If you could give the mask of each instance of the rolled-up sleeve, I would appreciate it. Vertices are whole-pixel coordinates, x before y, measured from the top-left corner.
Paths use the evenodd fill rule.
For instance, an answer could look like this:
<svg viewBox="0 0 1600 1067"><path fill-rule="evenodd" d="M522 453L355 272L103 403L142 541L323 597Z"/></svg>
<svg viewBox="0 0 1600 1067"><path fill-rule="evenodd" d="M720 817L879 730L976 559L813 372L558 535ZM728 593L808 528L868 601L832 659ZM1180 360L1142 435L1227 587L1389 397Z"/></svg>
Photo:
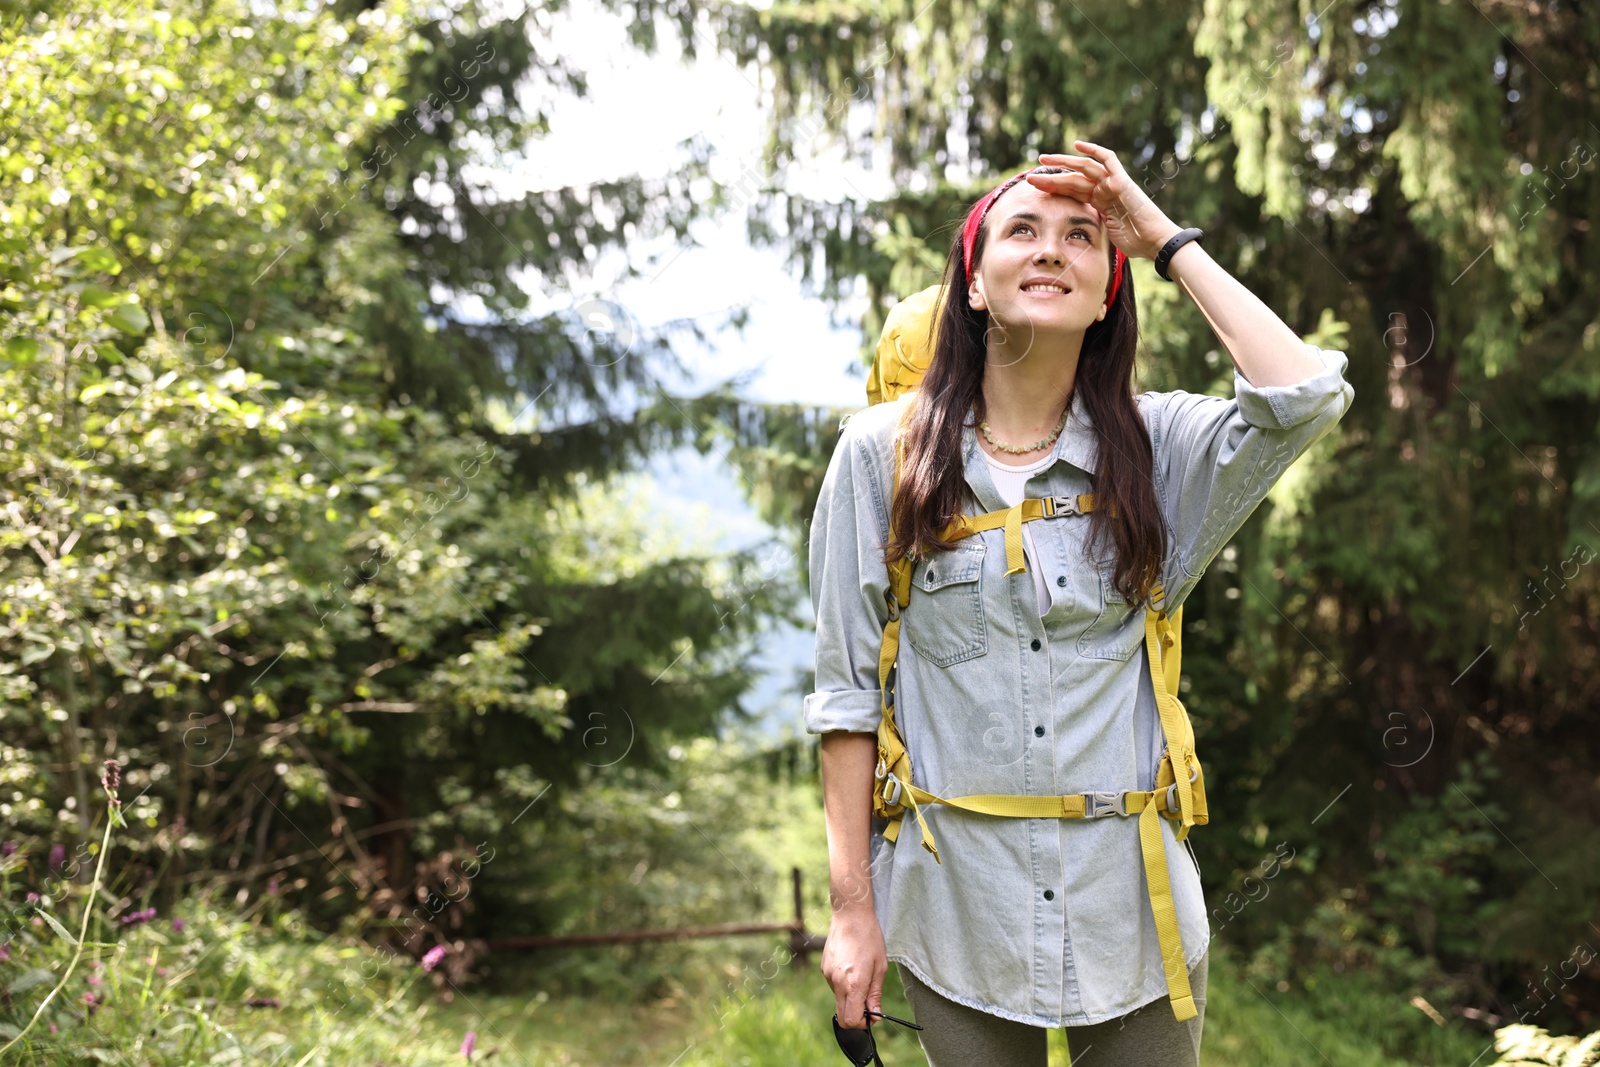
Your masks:
<svg viewBox="0 0 1600 1067"><path fill-rule="evenodd" d="M1350 406L1355 391L1344 376L1348 363L1346 353L1307 344L1307 350L1324 368L1295 385L1254 386L1235 368L1233 399L1183 392L1155 394L1149 417L1157 480L1162 508L1174 534L1175 582L1187 590L1262 502L1281 476L1311 445L1331 431Z"/></svg>
<svg viewBox="0 0 1600 1067"><path fill-rule="evenodd" d="M881 555L887 539L887 497L873 441L853 431L847 418L825 475L809 533L809 582L815 618L815 690L803 699L805 731L818 734L838 730L875 734L881 716L878 661L887 614L888 575Z"/></svg>

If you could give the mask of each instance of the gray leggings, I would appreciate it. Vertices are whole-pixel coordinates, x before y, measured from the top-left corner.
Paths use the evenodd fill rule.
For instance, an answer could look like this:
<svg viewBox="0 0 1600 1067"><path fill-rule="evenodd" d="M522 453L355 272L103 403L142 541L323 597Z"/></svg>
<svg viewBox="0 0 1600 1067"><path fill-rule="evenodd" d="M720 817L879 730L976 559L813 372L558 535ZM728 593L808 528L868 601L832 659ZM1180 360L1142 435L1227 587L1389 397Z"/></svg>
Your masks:
<svg viewBox="0 0 1600 1067"><path fill-rule="evenodd" d="M926 1028L916 1032L930 1067L968 1067L977 1063L990 1067L1047 1067L1047 1029L1010 1020L951 1001L927 987L908 968L896 964L916 1022ZM1119 1017L1096 1024L1066 1027L1074 1067L1197 1067L1204 1016L1209 955L1207 951L1189 974L1198 1016L1178 1023L1165 997Z"/></svg>

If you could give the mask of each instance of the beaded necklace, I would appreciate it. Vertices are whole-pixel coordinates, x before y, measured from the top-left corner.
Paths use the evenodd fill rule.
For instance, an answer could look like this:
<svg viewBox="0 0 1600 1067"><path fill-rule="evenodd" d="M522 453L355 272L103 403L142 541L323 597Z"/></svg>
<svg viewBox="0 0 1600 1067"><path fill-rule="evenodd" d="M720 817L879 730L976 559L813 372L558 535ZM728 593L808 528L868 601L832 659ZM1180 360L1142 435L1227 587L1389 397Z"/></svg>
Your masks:
<svg viewBox="0 0 1600 1067"><path fill-rule="evenodd" d="M996 440L987 420L980 421L978 427L992 447L998 450L1015 454L1021 454L1053 446L1067 423L1068 411L1064 410L1055 430L1046 437L1031 445L1018 446ZM1067 408L1070 409L1070 400Z"/></svg>

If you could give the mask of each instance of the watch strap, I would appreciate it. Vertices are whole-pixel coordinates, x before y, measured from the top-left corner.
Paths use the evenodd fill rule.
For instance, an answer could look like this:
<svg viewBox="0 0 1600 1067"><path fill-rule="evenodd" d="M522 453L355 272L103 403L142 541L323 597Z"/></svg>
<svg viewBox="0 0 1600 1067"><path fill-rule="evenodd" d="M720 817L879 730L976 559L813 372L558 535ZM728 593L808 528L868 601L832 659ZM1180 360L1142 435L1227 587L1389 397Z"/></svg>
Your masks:
<svg viewBox="0 0 1600 1067"><path fill-rule="evenodd" d="M1203 235L1203 230L1196 227L1190 227L1181 230L1165 243L1156 256L1154 262L1157 273L1163 280L1172 281L1168 273L1168 268L1171 258L1180 247L1192 240L1200 239Z"/></svg>

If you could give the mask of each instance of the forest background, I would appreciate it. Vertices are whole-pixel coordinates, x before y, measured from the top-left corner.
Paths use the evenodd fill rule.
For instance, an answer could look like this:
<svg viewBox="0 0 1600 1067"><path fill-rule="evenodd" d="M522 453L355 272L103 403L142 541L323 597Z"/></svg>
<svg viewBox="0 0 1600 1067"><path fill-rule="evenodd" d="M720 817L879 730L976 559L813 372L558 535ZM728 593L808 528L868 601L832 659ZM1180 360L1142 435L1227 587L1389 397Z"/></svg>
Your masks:
<svg viewBox="0 0 1600 1067"><path fill-rule="evenodd" d="M513 952L497 939L790 919L790 869L801 869L807 926L826 932L826 867L815 751L797 710L810 678L760 658L784 634L807 628L806 529L845 407L750 396L739 378L687 389L686 351L736 348L748 307L645 324L595 281L603 261L648 284L707 221L741 219L749 246L781 252L795 287L860 329L837 353L792 345L761 360L862 373L889 307L937 279L957 219L994 180L1079 137L1112 147L1169 216L1206 229L1208 250L1308 340L1349 353L1354 410L1280 481L1187 604L1184 693L1213 785L1213 823L1195 837L1222 962L1206 1043L1218 1063L1510 1063L1539 1036L1600 1029L1600 669L1600 327L1599 14L1567 4L1411 3L817 3L602 0L591 11L625 24L631 56L728 63L764 110L760 158L728 161L692 138L613 179L543 186L517 177L542 151L557 103L586 95L586 71L550 46L566 3L0 3L0 503L0 1046L6 1063L434 1063L498 1051L523 1062L837 1063L817 957L794 958L780 935ZM1232 366L1198 311L1140 261L1141 387L1229 394ZM738 484L768 537L731 549L656 492L651 464L689 451ZM763 729L750 694L764 683L789 702L783 730ZM832 171L862 175L836 198L816 192ZM919 1063L912 1040L883 1035L889 1057Z"/></svg>

